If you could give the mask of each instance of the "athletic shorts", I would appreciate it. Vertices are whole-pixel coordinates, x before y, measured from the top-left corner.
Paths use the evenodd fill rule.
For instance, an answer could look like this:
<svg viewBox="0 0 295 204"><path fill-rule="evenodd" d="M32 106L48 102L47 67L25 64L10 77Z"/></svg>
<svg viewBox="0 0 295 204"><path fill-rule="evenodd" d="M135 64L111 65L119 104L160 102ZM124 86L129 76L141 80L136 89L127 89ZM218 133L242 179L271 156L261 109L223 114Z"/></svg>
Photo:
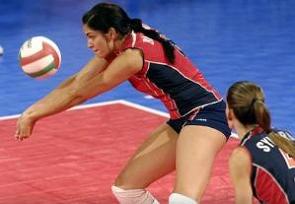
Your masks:
<svg viewBox="0 0 295 204"><path fill-rule="evenodd" d="M228 126L225 110L226 109L226 105L224 101L222 101L215 104L209 105L203 108L198 109L187 115L178 119L171 119L167 121L167 124L173 128L179 134L182 128L183 127L187 125L192 125L207 126L215 129L221 132L225 135L227 139L229 138L231 134L231 130Z"/></svg>

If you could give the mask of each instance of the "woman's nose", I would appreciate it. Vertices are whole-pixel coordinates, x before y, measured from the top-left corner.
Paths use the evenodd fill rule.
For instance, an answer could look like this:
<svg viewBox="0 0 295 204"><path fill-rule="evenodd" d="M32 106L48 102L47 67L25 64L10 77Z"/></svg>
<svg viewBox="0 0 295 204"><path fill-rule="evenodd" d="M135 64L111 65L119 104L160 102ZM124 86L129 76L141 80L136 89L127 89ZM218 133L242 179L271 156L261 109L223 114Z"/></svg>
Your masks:
<svg viewBox="0 0 295 204"><path fill-rule="evenodd" d="M93 47L93 43L90 41L92 40L88 40L87 42L87 46L88 48L92 48Z"/></svg>

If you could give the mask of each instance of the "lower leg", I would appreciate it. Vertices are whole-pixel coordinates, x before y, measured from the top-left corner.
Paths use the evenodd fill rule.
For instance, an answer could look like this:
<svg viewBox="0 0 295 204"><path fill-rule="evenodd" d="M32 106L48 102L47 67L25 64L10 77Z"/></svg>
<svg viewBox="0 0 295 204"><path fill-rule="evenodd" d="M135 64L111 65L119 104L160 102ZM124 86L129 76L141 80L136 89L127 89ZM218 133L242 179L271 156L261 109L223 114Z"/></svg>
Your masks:
<svg viewBox="0 0 295 204"><path fill-rule="evenodd" d="M161 177L174 170L175 168L175 154L177 135L166 123L154 131L148 138L139 148L129 161L126 166L121 172L116 179L113 187L112 188L113 193L121 204L158 204L158 202L150 193L144 189L151 183Z"/></svg>

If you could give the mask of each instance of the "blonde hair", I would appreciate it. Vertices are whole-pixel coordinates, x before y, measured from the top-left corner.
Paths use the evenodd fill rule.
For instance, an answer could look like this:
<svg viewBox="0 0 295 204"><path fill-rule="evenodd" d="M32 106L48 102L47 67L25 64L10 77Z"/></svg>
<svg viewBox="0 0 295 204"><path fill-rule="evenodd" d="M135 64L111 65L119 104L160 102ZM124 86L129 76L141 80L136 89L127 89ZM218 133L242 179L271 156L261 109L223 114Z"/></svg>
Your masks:
<svg viewBox="0 0 295 204"><path fill-rule="evenodd" d="M237 119L244 125L252 125L256 124L260 126L268 135L277 146L285 152L294 158L295 158L295 142L281 136L277 132L272 131L271 126L271 118L270 113L265 103L264 93L261 87L255 84L248 81L240 81L233 84L229 89L227 94L227 98L228 108L232 109Z"/></svg>

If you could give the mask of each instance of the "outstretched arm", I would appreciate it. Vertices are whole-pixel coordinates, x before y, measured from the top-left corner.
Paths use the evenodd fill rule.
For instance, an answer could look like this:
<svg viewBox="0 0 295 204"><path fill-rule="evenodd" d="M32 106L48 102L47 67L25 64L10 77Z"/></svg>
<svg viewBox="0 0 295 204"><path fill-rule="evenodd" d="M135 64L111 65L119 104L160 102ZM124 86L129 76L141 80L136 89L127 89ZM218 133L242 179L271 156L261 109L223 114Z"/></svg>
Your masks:
<svg viewBox="0 0 295 204"><path fill-rule="evenodd" d="M141 54L139 50L127 50L109 64L104 60L100 58L94 58L77 74L68 79L46 96L28 108L19 119L18 122L16 134L16 138L21 140L30 136L35 122L44 117L58 113L83 102L88 99L107 91L124 81L137 72L142 68L143 62Z"/></svg>
<svg viewBox="0 0 295 204"><path fill-rule="evenodd" d="M235 203L238 204L252 204L253 202L253 195L250 181L251 167L251 160L250 156L248 152L245 148L241 147L237 147L239 148L235 149L230 158L229 164L230 174L234 186L235 192Z"/></svg>

